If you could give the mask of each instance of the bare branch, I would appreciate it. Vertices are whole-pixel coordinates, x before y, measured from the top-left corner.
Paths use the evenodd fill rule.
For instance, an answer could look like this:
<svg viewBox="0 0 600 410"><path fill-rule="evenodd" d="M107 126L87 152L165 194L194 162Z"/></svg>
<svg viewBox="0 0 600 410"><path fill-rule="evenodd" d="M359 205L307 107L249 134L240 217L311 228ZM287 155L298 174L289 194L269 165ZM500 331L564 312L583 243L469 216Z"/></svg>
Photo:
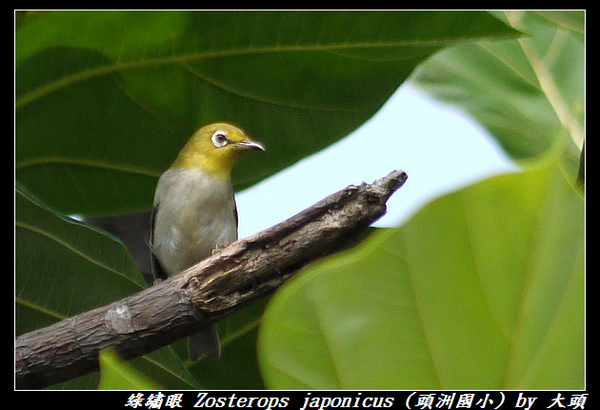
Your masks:
<svg viewBox="0 0 600 410"><path fill-rule="evenodd" d="M98 370L98 354L102 348L113 347L125 360L141 356L194 333L202 323L217 321L273 292L301 268L312 261L341 249L386 212L386 200L408 179L403 171L395 171L374 183L348 187L328 197L278 225L236 242L178 275L131 296L106 306L66 319L51 326L22 335L16 339L16 387L22 389L35 389L61 382Z"/></svg>

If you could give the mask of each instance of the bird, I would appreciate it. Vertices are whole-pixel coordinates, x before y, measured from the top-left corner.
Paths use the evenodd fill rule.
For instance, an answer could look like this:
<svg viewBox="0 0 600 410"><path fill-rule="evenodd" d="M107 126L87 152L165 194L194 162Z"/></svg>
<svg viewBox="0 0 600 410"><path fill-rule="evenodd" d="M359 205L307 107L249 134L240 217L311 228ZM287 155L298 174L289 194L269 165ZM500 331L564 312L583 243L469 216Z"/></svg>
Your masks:
<svg viewBox="0 0 600 410"><path fill-rule="evenodd" d="M211 255L217 250L237 240L238 234L238 214L231 179L231 171L244 153L252 150L265 151L265 144L252 139L240 128L229 123L221 122L207 125L197 130L183 147L170 167L160 176L155 189L151 220L151 265L155 283L182 271ZM222 355L218 333L214 324L202 325L200 331L188 339L188 355L191 361L195 361L204 356L217 359Z"/></svg>

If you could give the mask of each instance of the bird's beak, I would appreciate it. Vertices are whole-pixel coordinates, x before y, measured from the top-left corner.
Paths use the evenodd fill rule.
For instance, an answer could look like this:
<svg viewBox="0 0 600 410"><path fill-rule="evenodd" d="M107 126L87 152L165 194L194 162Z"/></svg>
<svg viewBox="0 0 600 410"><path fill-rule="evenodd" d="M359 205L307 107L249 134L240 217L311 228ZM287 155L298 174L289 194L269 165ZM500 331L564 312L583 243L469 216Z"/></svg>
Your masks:
<svg viewBox="0 0 600 410"><path fill-rule="evenodd" d="M264 144L258 141L252 140L242 140L244 141L237 142L234 144L238 147L245 150L255 150L266 151L266 148Z"/></svg>

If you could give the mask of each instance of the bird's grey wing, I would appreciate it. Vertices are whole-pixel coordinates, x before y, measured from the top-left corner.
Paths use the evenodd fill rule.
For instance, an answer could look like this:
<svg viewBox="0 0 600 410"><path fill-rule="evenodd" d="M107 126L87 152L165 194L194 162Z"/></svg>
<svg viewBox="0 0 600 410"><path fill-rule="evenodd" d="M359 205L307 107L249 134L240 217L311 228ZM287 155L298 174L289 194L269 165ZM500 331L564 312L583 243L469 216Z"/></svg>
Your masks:
<svg viewBox="0 0 600 410"><path fill-rule="evenodd" d="M236 233L237 233L239 226L239 218L237 208L237 204L234 196L233 200L234 208L235 226Z"/></svg>
<svg viewBox="0 0 600 410"><path fill-rule="evenodd" d="M154 236L155 222L159 204L157 202L153 208L151 218L150 244L151 262L151 268L155 283L156 282L161 281L167 279L168 275L160 263L154 252Z"/></svg>

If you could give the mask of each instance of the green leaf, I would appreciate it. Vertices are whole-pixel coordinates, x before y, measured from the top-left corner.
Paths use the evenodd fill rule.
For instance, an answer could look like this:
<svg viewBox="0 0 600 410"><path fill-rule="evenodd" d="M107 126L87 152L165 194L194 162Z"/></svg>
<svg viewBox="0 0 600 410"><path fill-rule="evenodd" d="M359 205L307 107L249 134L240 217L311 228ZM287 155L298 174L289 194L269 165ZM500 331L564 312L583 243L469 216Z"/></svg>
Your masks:
<svg viewBox="0 0 600 410"><path fill-rule="evenodd" d="M99 359L101 376L98 388L105 390L157 390L162 388L141 372L136 369L128 363L122 360L114 351L104 349L100 352Z"/></svg>
<svg viewBox="0 0 600 410"><path fill-rule="evenodd" d="M552 158L521 173L498 176L440 198L426 206L401 228L379 231L358 247L307 268L275 294L265 313L259 335L259 362L267 387L278 389L578 389L584 388L584 249L583 200L561 175L556 160Z"/></svg>
<svg viewBox="0 0 600 410"><path fill-rule="evenodd" d="M269 151L259 159L245 160L235 169L234 178L237 188L246 187L341 139L371 117L419 63L444 46L484 38L512 38L520 33L484 12L123 12L46 12L20 23L16 36L16 178L44 202L66 214L102 215L149 208L156 179L170 164L181 147L198 127L214 121L229 121L241 125L255 138L265 142Z"/></svg>
<svg viewBox="0 0 600 410"><path fill-rule="evenodd" d="M113 238L98 230L56 213L41 203L22 187L18 185L15 197L16 213L16 243L16 278L15 294L16 310L16 330L19 334L45 326L65 318L106 304L141 290L144 286L143 279L137 267L124 246Z"/></svg>
<svg viewBox="0 0 600 410"><path fill-rule="evenodd" d="M461 107L485 127L511 157L518 160L530 159L547 151L557 139L565 139L568 147L563 164L571 181L575 179L579 157L584 137L584 45L582 41L584 12L534 12L516 11L493 13L515 28L530 35L521 38L504 42L483 42L459 45L445 50L434 56L421 66L414 77L415 82L438 99Z"/></svg>
<svg viewBox="0 0 600 410"><path fill-rule="evenodd" d="M16 213L16 255L15 314L17 335L52 324L60 320L109 303L144 289L145 284L137 266L123 245L114 238L99 230L62 215L44 205L23 187L18 184L15 197ZM167 381L173 386L188 388L194 387L194 380L186 372L177 356L166 348L133 362L130 366L149 372L156 380ZM67 382L52 388L82 389L96 387L95 374Z"/></svg>

